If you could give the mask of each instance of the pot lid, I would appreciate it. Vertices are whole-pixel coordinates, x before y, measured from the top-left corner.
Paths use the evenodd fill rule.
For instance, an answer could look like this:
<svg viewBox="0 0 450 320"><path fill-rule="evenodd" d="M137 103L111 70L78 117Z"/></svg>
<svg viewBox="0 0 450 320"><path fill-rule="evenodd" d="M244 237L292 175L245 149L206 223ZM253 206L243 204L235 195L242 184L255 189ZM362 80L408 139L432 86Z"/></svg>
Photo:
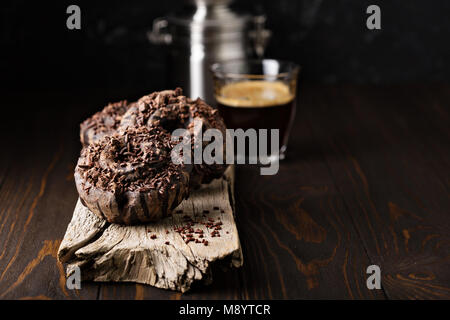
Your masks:
<svg viewBox="0 0 450 320"><path fill-rule="evenodd" d="M225 0L219 1L205 1L210 3L214 2L214 5L190 5L186 6L181 10L169 15L167 18L169 25L181 28L194 30L211 31L219 30L228 32L239 31L243 30L247 25L251 19L251 16L247 14L241 14L231 10L227 5L229 1Z"/></svg>

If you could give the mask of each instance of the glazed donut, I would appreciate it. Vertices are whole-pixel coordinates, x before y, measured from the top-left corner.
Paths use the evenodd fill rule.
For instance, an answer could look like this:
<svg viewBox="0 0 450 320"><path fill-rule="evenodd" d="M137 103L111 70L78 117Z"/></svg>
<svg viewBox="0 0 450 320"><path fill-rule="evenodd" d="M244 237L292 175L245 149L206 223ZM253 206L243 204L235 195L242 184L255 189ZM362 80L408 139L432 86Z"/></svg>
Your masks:
<svg viewBox="0 0 450 320"><path fill-rule="evenodd" d="M144 127L132 128L130 127L122 132L107 136L83 148L75 170L75 183L82 203L94 213L110 222L128 225L156 221L166 216L189 194L189 183L190 167L173 163L171 156L173 144L168 133L157 127L148 128Z"/></svg>
<svg viewBox="0 0 450 320"><path fill-rule="evenodd" d="M144 126L159 126L171 133L174 129L186 127L191 120L189 111L188 98L182 95L182 90L178 88L174 90L167 90L158 92L154 92L139 99L136 104L132 107L123 115L119 128L123 130L129 127Z"/></svg>
<svg viewBox="0 0 450 320"><path fill-rule="evenodd" d="M201 123L203 132L211 128L220 130L224 139L223 142L223 151L225 155L225 147L226 127L223 120L216 109L211 107L199 98L194 100L182 95L181 87L174 90L167 90L153 93L143 97L123 115L119 126L119 130L125 130L130 127L142 126L151 127L160 127L169 133L178 128L185 128L191 133L191 137L199 138L198 133L194 131L194 121ZM202 164L194 164L191 176L191 187L197 187L202 183L210 183L213 179L221 177L227 166L224 164ZM209 142L205 141L202 146L205 147ZM192 144L192 152L194 148L194 144Z"/></svg>
<svg viewBox="0 0 450 320"><path fill-rule="evenodd" d="M132 106L134 105L134 103L130 104L125 100L114 103L109 103L103 110L96 113L91 117L86 120L80 124L80 137L82 145L85 146L89 145L91 143L96 142L103 138L104 136L113 134L115 133L124 113Z"/></svg>

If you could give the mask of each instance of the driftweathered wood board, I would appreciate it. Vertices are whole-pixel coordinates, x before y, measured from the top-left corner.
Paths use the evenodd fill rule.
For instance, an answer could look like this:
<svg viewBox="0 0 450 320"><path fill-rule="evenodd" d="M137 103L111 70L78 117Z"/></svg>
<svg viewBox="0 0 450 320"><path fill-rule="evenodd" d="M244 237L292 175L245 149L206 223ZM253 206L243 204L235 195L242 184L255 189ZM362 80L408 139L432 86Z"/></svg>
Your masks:
<svg viewBox="0 0 450 320"><path fill-rule="evenodd" d="M211 279L210 265L217 261L239 268L243 262L241 248L233 214L233 191L234 168L230 167L222 179L217 180L196 190L178 206L172 215L159 222L140 226L123 226L109 223L93 214L78 201L72 218L58 252L58 259L67 265L66 272L68 276L72 274L76 265L80 268L82 280L105 281L122 281L144 283L160 288L176 290L184 292L190 289L193 282L202 280L208 283ZM191 232L198 241L190 241L186 243L186 237L176 229L189 223L193 223ZM215 227L206 226L207 222L219 225L216 231L220 236L212 236Z"/></svg>

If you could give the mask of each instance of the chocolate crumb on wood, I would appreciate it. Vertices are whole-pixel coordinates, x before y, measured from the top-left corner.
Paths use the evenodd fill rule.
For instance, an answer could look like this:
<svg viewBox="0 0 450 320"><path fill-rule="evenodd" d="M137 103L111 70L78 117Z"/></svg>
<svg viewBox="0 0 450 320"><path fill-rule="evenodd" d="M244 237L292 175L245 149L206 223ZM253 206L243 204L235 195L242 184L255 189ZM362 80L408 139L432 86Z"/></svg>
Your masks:
<svg viewBox="0 0 450 320"><path fill-rule="evenodd" d="M76 266L80 266L83 280L99 281L135 282L183 292L187 291L195 281L209 281L211 269L210 265L222 259L234 267L240 267L243 263L241 247L230 201L229 180L215 180L210 185L202 186L194 192L175 209L182 211L188 218L176 215L151 224L151 229L149 225L125 226L106 223L78 202L58 253L58 260L66 264L67 276L73 274ZM212 199L227 211L222 216L223 227L231 233L225 238L221 238L218 230L211 230L205 233L205 226L200 220L196 221L196 217L200 218L205 203ZM212 220L207 223L212 228L217 221L218 211L214 211L209 214ZM216 232L214 238L209 238L209 232ZM232 179L234 171L230 171L228 179ZM131 265L128 261L135 261Z"/></svg>

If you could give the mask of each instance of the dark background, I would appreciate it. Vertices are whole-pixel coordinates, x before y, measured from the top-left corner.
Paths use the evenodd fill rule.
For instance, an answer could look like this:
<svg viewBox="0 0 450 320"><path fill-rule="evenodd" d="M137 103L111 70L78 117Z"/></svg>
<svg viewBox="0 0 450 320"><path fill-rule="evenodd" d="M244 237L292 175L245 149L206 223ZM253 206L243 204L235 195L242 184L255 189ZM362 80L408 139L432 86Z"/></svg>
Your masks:
<svg viewBox="0 0 450 320"><path fill-rule="evenodd" d="M447 61L450 56L450 24L448 16L450 12L450 2L446 0L379 0L375 1L355 0L262 0L258 1L236 0L235 7L243 11L268 13L268 27L274 32L267 51L267 56L292 60L303 65L302 81L309 83L345 83L384 84L449 82L450 66ZM136 95L162 88L166 82L164 50L149 43L145 36L155 18L164 15L183 6L185 2L171 0L157 1L18 1L1 0L1 48L0 71L4 89L24 90L90 88L106 88L120 94ZM366 28L366 7L371 4L380 5L382 12L382 30L372 31ZM66 29L66 7L72 3L81 6L82 30L71 30Z"/></svg>

